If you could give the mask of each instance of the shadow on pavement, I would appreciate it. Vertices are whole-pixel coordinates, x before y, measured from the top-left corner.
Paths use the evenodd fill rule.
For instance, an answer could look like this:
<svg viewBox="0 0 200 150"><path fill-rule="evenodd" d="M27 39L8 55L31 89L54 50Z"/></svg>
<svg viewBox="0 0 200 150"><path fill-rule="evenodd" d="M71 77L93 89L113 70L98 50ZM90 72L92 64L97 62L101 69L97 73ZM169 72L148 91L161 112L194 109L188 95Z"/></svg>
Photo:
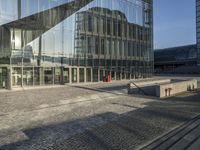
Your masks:
<svg viewBox="0 0 200 150"><path fill-rule="evenodd" d="M150 95L145 95L141 93L138 93L138 91L136 88L136 92L133 94L128 94L128 92L129 91L125 91L126 90L127 90L127 85L121 85L119 86L113 86L105 87L97 88L99 87L95 88L88 87L82 86L73 86L76 88L87 90L99 92L104 93L109 93L115 95L119 95L119 96L121 95L131 97L146 98L157 100L159 100L159 98L154 96L152 96L149 94ZM123 92L120 90L124 90Z"/></svg>
<svg viewBox="0 0 200 150"><path fill-rule="evenodd" d="M200 113L200 94L199 91L196 95L185 98L174 98L163 101L157 101L149 102L145 103L146 107L125 113L120 115L112 112L108 112L101 114L95 114L92 116L71 121L62 122L54 124L46 125L42 125L34 128L22 130L22 131L29 139L20 141L6 145L1 146L0 149L4 150L11 149L19 150L28 149L57 149L82 150L89 149L93 150L100 149L123 149L121 150L130 149L134 149L158 136L172 128L194 117L195 115ZM112 103L116 105L121 105L118 103ZM123 105L126 107L132 107L127 105Z"/></svg>

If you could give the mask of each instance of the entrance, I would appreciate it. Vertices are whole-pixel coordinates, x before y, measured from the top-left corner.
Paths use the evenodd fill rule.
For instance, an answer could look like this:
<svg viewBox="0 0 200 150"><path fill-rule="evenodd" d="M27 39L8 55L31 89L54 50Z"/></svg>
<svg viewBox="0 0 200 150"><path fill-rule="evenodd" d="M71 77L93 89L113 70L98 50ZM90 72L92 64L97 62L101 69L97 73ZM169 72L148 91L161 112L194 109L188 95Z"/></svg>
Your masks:
<svg viewBox="0 0 200 150"><path fill-rule="evenodd" d="M7 84L7 68L1 68L0 66L0 89L5 89Z"/></svg>
<svg viewBox="0 0 200 150"><path fill-rule="evenodd" d="M22 75L21 68L19 67L13 67L15 68L11 68L13 69L12 72L12 86L14 87L18 87L22 86L22 77L21 73Z"/></svg>
<svg viewBox="0 0 200 150"><path fill-rule="evenodd" d="M63 76L64 84L67 83L69 83L69 68L63 68Z"/></svg>
<svg viewBox="0 0 200 150"><path fill-rule="evenodd" d="M100 81L103 81L105 77L104 72L104 70L100 70Z"/></svg>
<svg viewBox="0 0 200 150"><path fill-rule="evenodd" d="M72 68L72 83L77 83L77 68Z"/></svg>

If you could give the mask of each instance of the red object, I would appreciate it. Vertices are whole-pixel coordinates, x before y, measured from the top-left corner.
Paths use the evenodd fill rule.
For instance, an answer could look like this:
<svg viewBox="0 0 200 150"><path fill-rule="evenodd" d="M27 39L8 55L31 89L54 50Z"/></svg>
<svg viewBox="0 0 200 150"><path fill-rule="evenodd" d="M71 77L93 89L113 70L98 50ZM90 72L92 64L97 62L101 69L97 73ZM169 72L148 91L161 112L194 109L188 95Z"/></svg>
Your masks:
<svg viewBox="0 0 200 150"><path fill-rule="evenodd" d="M110 74L108 74L107 78L107 82L110 82L111 81Z"/></svg>

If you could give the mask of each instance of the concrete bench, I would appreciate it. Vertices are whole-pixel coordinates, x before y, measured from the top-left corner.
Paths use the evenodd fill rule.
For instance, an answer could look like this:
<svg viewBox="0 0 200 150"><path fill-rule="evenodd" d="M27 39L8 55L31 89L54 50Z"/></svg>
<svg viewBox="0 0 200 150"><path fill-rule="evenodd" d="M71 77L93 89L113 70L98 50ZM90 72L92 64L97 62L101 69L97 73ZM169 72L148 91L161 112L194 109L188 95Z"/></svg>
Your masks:
<svg viewBox="0 0 200 150"><path fill-rule="evenodd" d="M162 98L168 97L182 93L188 91L193 91L197 90L197 81L196 79L184 81L183 80L179 80L173 81L169 79L161 79L157 80L153 80L137 82L132 82L128 84L128 94L138 94L143 93L141 94L152 96L156 96Z"/></svg>
<svg viewBox="0 0 200 150"><path fill-rule="evenodd" d="M181 81L173 83L166 84L162 84L158 86L156 86L156 96L162 98L171 96L181 93L188 91L193 91L197 90L197 80L193 79L194 80L182 81Z"/></svg>
<svg viewBox="0 0 200 150"><path fill-rule="evenodd" d="M131 82L128 85L128 94L135 94L139 92L139 91L141 92L142 90L144 94L149 95L155 96L156 95L156 91L155 86L158 85L166 83L170 83L171 81L171 79L161 79L157 80L149 80L143 81L133 82L135 83Z"/></svg>

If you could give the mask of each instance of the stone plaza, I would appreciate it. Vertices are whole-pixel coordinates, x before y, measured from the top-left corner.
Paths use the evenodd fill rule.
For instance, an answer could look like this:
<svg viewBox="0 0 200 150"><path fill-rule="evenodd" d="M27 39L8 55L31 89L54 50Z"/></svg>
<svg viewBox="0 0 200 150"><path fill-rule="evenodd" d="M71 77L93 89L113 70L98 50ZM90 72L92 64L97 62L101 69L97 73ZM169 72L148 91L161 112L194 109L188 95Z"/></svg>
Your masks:
<svg viewBox="0 0 200 150"><path fill-rule="evenodd" d="M192 136L197 140L199 136L198 133L199 123L198 115L200 114L200 93L199 91L182 94L169 98L160 100L159 98L142 95L127 95L127 87L128 81L118 81L120 82L73 85L26 90L0 91L0 149L30 150L41 149L67 149L71 150L98 149L138 149L142 148L151 149L155 143L154 139L164 136L164 139L168 139L164 135L176 128L175 132L180 128L197 117L195 124L192 129L197 130L198 132ZM193 141L188 141L184 133L177 141L172 141L168 148L171 147L183 139L187 143L186 147L193 144ZM161 145L163 141L158 143ZM170 139L169 135L166 136Z"/></svg>

